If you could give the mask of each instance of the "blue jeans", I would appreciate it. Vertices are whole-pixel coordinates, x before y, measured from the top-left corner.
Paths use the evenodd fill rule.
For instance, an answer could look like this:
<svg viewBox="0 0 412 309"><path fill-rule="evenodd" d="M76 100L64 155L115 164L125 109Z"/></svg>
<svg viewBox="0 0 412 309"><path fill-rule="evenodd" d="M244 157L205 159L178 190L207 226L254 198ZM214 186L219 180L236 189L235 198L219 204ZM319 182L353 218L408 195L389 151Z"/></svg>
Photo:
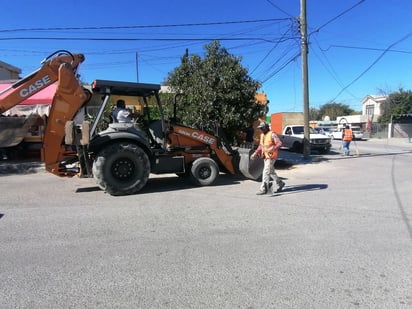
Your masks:
<svg viewBox="0 0 412 309"><path fill-rule="evenodd" d="M342 144L342 148L344 152L344 155L349 155L350 151L349 146L351 141L343 141Z"/></svg>

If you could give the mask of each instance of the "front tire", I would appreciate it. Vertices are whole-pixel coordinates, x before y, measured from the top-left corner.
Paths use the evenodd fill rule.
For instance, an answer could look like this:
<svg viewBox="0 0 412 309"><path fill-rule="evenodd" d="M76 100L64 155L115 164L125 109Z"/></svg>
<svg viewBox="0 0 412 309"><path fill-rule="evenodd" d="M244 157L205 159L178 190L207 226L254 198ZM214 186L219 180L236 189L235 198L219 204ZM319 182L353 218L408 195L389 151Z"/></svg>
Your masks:
<svg viewBox="0 0 412 309"><path fill-rule="evenodd" d="M205 186L212 185L216 179L219 174L219 170L218 166L215 161L207 157L203 157L198 159L193 162L190 173L190 178L192 182L196 185L201 186Z"/></svg>
<svg viewBox="0 0 412 309"><path fill-rule="evenodd" d="M298 153L303 153L303 143L298 142L294 142L293 144L292 151Z"/></svg>
<svg viewBox="0 0 412 309"><path fill-rule="evenodd" d="M126 142L122 142L109 145L98 153L93 165L93 175L99 187L110 194L116 196L134 194L141 190L146 185L150 172L150 162L148 157L144 150L135 144Z"/></svg>
<svg viewBox="0 0 412 309"><path fill-rule="evenodd" d="M330 148L327 147L327 148L322 149L318 152L320 152L320 154L325 154L329 153L330 149Z"/></svg>

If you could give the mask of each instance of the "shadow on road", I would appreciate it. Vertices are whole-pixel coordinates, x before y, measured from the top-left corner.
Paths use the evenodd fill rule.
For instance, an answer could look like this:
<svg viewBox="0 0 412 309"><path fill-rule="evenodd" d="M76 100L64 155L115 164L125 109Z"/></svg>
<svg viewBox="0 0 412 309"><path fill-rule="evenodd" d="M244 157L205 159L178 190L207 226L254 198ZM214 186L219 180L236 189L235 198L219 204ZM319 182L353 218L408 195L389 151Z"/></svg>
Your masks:
<svg viewBox="0 0 412 309"><path fill-rule="evenodd" d="M192 184L188 178L176 176L175 177L171 176L172 177L162 177L150 178L147 184L138 194L165 192L184 190L192 188L198 188ZM241 180L232 175L224 174L220 174L216 181L212 186L223 186L230 185L239 184Z"/></svg>
<svg viewBox="0 0 412 309"><path fill-rule="evenodd" d="M150 178L149 179L145 187L140 191L136 194L145 194L176 191L184 190L197 187L190 183L189 179L182 177L169 175L161 178L161 176ZM226 174L220 174L216 181L212 186L223 186L230 185L239 184L241 180L232 175ZM98 191L102 190L97 186L91 186L89 187L82 187L77 189L75 193L84 193Z"/></svg>
<svg viewBox="0 0 412 309"><path fill-rule="evenodd" d="M84 193L98 191L103 191L97 186L93 186L89 187L84 187L76 189L75 193Z"/></svg>
<svg viewBox="0 0 412 309"><path fill-rule="evenodd" d="M326 184L306 184L302 185L286 186L281 192L277 193L276 193L272 196L277 196L291 194L299 193L303 192L314 191L322 190L328 188L328 185Z"/></svg>

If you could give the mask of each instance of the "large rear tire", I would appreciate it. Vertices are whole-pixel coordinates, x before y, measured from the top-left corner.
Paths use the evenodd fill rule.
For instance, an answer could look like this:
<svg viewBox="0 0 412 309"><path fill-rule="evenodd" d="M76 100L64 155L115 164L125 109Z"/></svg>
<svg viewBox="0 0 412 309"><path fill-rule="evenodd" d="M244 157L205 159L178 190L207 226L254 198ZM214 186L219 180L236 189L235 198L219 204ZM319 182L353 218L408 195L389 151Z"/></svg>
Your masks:
<svg viewBox="0 0 412 309"><path fill-rule="evenodd" d="M99 152L93 164L93 175L99 187L110 194L116 196L134 194L141 190L146 185L150 172L150 162L148 157L144 150L135 144L126 142L118 142L110 145Z"/></svg>
<svg viewBox="0 0 412 309"><path fill-rule="evenodd" d="M201 186L205 186L212 185L218 177L219 173L219 168L215 161L207 157L203 157L198 159L193 162L190 173L190 178L192 182L196 185Z"/></svg>

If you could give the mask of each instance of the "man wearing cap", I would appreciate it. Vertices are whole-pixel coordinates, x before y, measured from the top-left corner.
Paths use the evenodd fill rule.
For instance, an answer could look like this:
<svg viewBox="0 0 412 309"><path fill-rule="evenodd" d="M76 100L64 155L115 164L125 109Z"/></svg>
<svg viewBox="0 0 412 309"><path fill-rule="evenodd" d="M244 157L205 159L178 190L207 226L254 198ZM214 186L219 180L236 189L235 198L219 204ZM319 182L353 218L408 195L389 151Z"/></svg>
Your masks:
<svg viewBox="0 0 412 309"><path fill-rule="evenodd" d="M282 144L281 140L279 138L276 133L272 132L269 127L269 124L265 122L261 122L258 127L261 131L259 147L256 150L251 156L252 160L259 156L264 159L264 166L262 174L262 182L260 188L256 195L262 195L267 193L270 186L271 180L275 181L278 187L276 191L272 187L272 193L280 192L284 188L285 184L278 176L275 171L274 165L278 156L278 151Z"/></svg>

